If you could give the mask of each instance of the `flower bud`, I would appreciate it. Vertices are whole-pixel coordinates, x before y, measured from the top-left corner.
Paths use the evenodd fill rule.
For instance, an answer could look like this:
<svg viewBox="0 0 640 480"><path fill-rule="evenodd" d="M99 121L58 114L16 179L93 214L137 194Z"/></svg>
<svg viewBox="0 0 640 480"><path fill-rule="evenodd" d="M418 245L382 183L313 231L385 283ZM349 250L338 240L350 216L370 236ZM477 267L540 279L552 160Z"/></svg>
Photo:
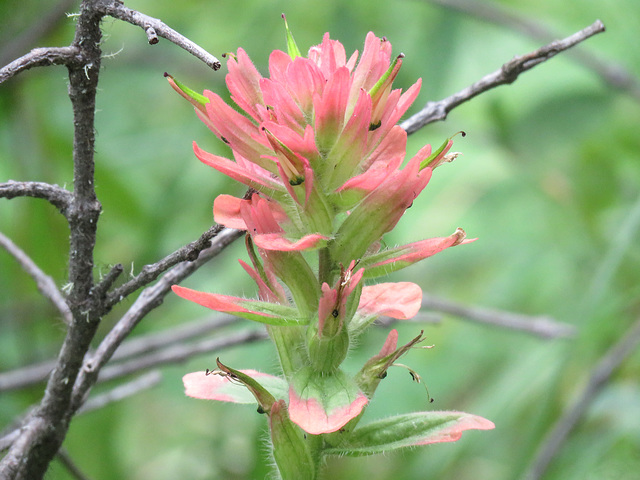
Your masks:
<svg viewBox="0 0 640 480"><path fill-rule="evenodd" d="M316 324L311 324L307 330L307 346L310 360L312 365L317 371L326 372L334 371L339 367L346 357L349 347L349 336L346 328L341 328L332 336L320 333Z"/></svg>

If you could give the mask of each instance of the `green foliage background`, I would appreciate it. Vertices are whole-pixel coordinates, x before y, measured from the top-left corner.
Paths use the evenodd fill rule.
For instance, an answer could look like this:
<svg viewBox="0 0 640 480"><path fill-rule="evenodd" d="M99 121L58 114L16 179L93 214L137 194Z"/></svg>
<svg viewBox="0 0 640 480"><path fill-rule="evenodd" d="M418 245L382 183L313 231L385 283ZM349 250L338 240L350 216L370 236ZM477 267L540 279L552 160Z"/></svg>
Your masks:
<svg viewBox="0 0 640 480"><path fill-rule="evenodd" d="M376 479L513 479L521 476L557 417L577 398L596 362L639 315L640 273L640 101L605 84L591 71L563 54L521 76L515 84L494 90L454 110L446 121L426 127L410 137L409 152L463 129L469 134L454 146L465 155L435 172L434 179L386 241L390 245L450 234L459 225L479 241L445 252L392 278L418 282L427 293L468 303L534 315L547 314L579 328L576 339L551 341L446 317L438 324L426 324L427 338L437 348L412 351L404 361L422 375L437 403L429 405L423 390L401 369L392 371L369 408L368 419L427 408L465 410L493 420L498 428L489 432L467 432L461 441L375 457L331 459L327 478ZM241 194L244 189L199 163L190 149L193 139L209 151L226 152L161 75L167 70L197 90L208 88L224 96L224 69L216 73L165 39L152 48L139 28L109 19L104 22L104 53L97 114L97 189L103 208L96 252L97 276L117 262L134 272L197 237L211 225L211 204L219 193ZM270 50L286 48L280 14L285 11L301 50L318 43L326 30L345 44L347 53L360 48L369 29L390 39L396 52L407 55L396 85L406 88L421 76L424 88L411 112L464 88L518 54L530 52L544 43L510 29L417 0L388 1L168 1L132 0L126 5L162 20L216 55L243 47L264 75ZM265 420L252 409L184 398L180 378L186 372L212 367L217 353L231 366L276 371L273 349L265 343L214 353L163 369L163 382L156 388L75 420L64 446L89 477L100 480L257 479L267 476ZM0 86L0 180L34 180L71 185L72 120L63 67L28 71ZM633 479L640 470L640 354L634 353L597 398L552 465L545 479ZM640 75L640 8L635 0L504 1L494 3L567 36L601 18L608 30L578 47ZM54 357L64 334L63 323L10 256L0 250L0 371ZM64 219L45 201L25 199L0 200L0 228L62 286L65 282L68 231ZM234 295L254 295L254 287L235 262L244 255L239 243L183 284L191 287ZM45 1L0 0L0 49L50 7ZM162 330L209 313L178 298L170 297L136 329L135 335ZM0 396L1 427L43 395L41 386ZM354 370L379 349L388 329L376 329L367 334L347 364ZM28 47L69 45L75 24L69 16L47 37ZM422 326L412 323L398 326L402 340L412 338ZM56 461L47 477L53 480L72 478ZM128 304L104 320L103 335Z"/></svg>

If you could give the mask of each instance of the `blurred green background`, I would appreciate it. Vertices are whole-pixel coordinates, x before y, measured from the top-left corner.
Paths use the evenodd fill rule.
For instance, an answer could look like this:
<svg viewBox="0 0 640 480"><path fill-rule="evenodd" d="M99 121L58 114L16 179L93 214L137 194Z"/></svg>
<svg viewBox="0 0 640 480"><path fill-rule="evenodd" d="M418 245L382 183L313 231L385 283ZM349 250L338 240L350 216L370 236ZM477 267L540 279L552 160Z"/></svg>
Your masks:
<svg viewBox="0 0 640 480"><path fill-rule="evenodd" d="M466 303L534 315L545 314L579 328L575 339L548 340L444 316L438 324L424 324L432 350L414 350L403 360L421 374L436 402L429 406L423 389L398 368L391 371L372 403L365 419L430 408L468 411L495 421L495 431L466 433L460 441L374 457L329 459L327 478L370 479L512 479L521 477L560 413L576 399L598 360L640 314L640 99L604 83L594 72L563 53L520 77L513 85L497 88L454 110L446 121L428 126L410 137L409 153L463 129L469 134L454 146L465 155L436 171L431 183L386 241L389 245L449 234L460 226L478 242L449 250L392 277L418 283L427 293ZM208 151L226 152L161 75L167 70L198 91L207 88L224 95L225 67L217 73L166 40L149 47L142 29L106 18L97 115L97 191L103 207L96 250L97 276L117 262L134 272L196 238L210 226L212 200L221 193L242 194L243 188L198 162L190 149L193 139ZM424 86L411 112L466 87L516 55L527 53L546 43L508 27L418 0L389 1L171 1L131 0L126 5L160 19L216 55L243 47L266 76L269 51L286 48L280 12L285 12L302 51L319 42L326 31L344 44L348 53L361 48L367 31L389 37L395 53L405 52L404 66L394 85L406 88L421 76ZM277 371L271 345L260 343L195 357L187 363L162 368L162 382L153 389L74 420L64 447L88 477L96 480L259 479L267 476L265 419L250 408L184 398L180 378L186 372L213 367L216 354L235 367ZM71 186L72 119L64 67L29 70L0 86L0 180L35 180ZM631 356L596 399L543 478L551 480L636 478L640 469L640 353ZM601 18L608 30L578 48L626 69L637 79L640 75L640 6L636 0L528 0L481 3L505 9L565 37ZM4 250L0 251L0 372L55 357L64 334L63 322L15 262ZM0 230L23 248L60 286L66 282L68 228L63 218L45 201L25 198L0 201ZM235 295L255 295L254 286L235 261L245 256L239 242L183 283L189 287ZM0 0L0 51L52 7L50 1ZM134 335L159 331L209 314L203 309L171 296L139 325ZM42 385L0 395L0 428L42 396ZM388 328L370 330L346 364L353 371L380 348ZM61 17L54 30L25 47L68 45L73 37L74 19ZM402 340L412 339L423 326L412 323L397 326ZM134 300L129 300L103 321L102 336ZM57 460L46 477L53 480L72 478ZM96 393L116 385L98 385ZM228 331L248 326L240 321Z"/></svg>

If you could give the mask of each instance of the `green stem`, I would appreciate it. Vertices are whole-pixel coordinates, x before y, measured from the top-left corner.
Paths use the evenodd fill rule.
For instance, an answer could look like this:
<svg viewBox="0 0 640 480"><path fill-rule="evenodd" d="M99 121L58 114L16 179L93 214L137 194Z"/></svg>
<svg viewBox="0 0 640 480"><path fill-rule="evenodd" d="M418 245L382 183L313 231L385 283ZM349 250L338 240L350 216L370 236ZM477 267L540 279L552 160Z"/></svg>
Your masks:
<svg viewBox="0 0 640 480"><path fill-rule="evenodd" d="M331 285L333 281L331 273L333 269L333 265L329 249L325 247L318 251L319 266L318 271L319 285L321 285L325 282Z"/></svg>
<svg viewBox="0 0 640 480"><path fill-rule="evenodd" d="M276 348L283 373L286 379L290 381L294 373L309 363L305 345L305 335L303 327L295 327L271 326L267 325L267 330Z"/></svg>

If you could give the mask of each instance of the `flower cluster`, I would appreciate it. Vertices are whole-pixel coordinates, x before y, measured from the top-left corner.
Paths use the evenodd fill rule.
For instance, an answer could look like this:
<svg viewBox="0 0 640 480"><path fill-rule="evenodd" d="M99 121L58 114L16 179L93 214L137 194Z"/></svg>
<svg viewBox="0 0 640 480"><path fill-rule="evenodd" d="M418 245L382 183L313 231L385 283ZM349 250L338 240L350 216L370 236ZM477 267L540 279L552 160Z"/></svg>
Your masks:
<svg viewBox="0 0 640 480"><path fill-rule="evenodd" d="M393 272L455 245L468 242L461 228L448 237L429 239L394 248L381 248L381 236L391 231L429 181L434 168L457 155L449 153L451 138L433 153L429 144L405 163L407 134L397 123L420 92L420 79L405 92L391 87L403 61L403 54L392 59L390 42L369 32L360 59L357 51L347 59L343 46L328 35L303 58L287 28L288 53L276 50L269 58L269 78L261 76L243 49L229 56L226 81L232 99L244 114L226 104L220 96L207 90L202 96L169 76L171 86L194 105L197 115L233 153L233 160L206 152L194 144L195 154L202 162L250 187L252 194L242 199L223 194L214 201L214 218L217 223L245 231L250 264L239 261L258 286L259 299L245 299L173 286L175 294L204 306L265 324L279 357L283 378L248 370L235 370L218 361L218 370L188 374L184 378L187 396L259 405L259 410L269 415L275 460L283 478L315 478L321 455L376 453L390 448L456 440L463 430L494 428L490 421L460 412L422 412L356 428L365 407L392 363L422 339L422 334L399 348L397 332L393 329L379 354L370 359L356 375L349 375L340 368L355 338L380 316L408 320L420 310L422 293L419 286L408 282L363 285L366 281Z"/></svg>

